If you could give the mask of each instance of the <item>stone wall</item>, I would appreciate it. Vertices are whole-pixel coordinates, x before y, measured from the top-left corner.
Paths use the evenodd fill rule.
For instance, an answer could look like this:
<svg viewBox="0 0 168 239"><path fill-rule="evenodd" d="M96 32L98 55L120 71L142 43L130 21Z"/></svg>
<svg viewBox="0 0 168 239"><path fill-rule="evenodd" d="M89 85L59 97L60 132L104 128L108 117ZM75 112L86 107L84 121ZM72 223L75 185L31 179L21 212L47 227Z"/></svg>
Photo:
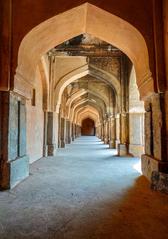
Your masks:
<svg viewBox="0 0 168 239"><path fill-rule="evenodd" d="M35 162L33 161L37 160L43 156L43 140L44 120L44 115L42 103L42 85L39 72L37 72L36 82L35 89L35 104L36 105L32 106L32 101L27 101L27 106L26 104L27 110L27 154L29 155L30 163Z"/></svg>
<svg viewBox="0 0 168 239"><path fill-rule="evenodd" d="M129 152L135 156L136 156L140 157L144 152L144 104L140 99L138 88L136 82L136 77L134 68L132 66L131 74L130 72L129 87Z"/></svg>

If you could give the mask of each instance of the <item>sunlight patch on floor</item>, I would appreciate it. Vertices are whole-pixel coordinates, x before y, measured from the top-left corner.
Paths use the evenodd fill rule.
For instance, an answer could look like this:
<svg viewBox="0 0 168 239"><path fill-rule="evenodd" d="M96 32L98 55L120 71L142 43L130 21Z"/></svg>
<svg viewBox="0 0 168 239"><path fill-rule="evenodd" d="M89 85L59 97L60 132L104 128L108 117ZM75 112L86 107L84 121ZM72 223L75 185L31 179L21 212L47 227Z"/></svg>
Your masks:
<svg viewBox="0 0 168 239"><path fill-rule="evenodd" d="M133 168L142 175L141 164L141 160L139 160L139 162L133 165Z"/></svg>

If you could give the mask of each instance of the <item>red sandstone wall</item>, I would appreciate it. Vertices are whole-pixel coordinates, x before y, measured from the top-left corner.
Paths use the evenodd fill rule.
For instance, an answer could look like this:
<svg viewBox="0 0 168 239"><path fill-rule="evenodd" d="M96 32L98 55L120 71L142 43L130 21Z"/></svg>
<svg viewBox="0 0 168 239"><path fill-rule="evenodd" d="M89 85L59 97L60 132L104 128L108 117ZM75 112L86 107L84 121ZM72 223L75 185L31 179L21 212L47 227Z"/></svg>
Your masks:
<svg viewBox="0 0 168 239"><path fill-rule="evenodd" d="M29 155L30 159L30 163L42 157L43 155L43 136L44 118L44 114L42 106L42 87L39 71L37 74L36 85L36 89L35 87L36 93L36 99L35 101L36 105L34 106L31 105L31 101L28 101L27 104L27 154Z"/></svg>
<svg viewBox="0 0 168 239"><path fill-rule="evenodd" d="M1 80L4 89L8 86L7 81L11 80L12 84L14 72L16 68L17 62L17 58L19 46L24 36L34 27L45 20L81 4L87 1L82 0L49 0L40 0L36 1L32 0L23 0L25 1L15 0L12 1L8 0L0 1L2 13L1 15L3 19L0 26L2 34L2 40L1 42L5 51L0 50L0 55L2 55L3 61L0 66L1 70ZM152 4L155 0L131 0L127 1L119 0L108 0L104 1L100 0L89 0L89 2L118 16L126 20L136 27L143 35L145 38L149 49L150 57L150 61L151 69L154 76L155 74L154 66L155 66L153 27L153 19ZM8 20L11 16L12 24ZM7 74L10 70L11 75ZM11 14L10 9L13 9Z"/></svg>
<svg viewBox="0 0 168 239"><path fill-rule="evenodd" d="M163 3L163 8L164 24L164 37L165 49L165 53L166 67L166 71L167 85L168 87L168 1L166 0L164 0Z"/></svg>
<svg viewBox="0 0 168 239"><path fill-rule="evenodd" d="M168 1L167 0L163 0L163 15L164 19L163 17L164 25L164 35L165 51L165 55L166 71L167 87L168 90ZM168 109L167 105L168 99L168 91L166 93L166 102L165 106L166 120L166 136L167 134L166 142L168 146ZM168 151L167 153L168 156ZM168 150L168 148L166 149Z"/></svg>

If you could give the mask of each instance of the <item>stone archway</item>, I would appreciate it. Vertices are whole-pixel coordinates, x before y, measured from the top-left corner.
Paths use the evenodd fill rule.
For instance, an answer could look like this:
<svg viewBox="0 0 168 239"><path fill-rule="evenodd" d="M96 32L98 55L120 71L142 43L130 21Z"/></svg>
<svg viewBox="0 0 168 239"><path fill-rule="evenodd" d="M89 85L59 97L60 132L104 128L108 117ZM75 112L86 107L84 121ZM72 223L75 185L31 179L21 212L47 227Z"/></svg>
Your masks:
<svg viewBox="0 0 168 239"><path fill-rule="evenodd" d="M93 120L89 118L84 118L86 119L83 119L81 127L81 134L84 136L95 136L95 124L94 120Z"/></svg>
<svg viewBox="0 0 168 239"><path fill-rule="evenodd" d="M132 62L135 68L136 76L141 99L145 99L150 96L151 96L146 104L147 120L148 118L147 126L153 124L155 128L153 132L154 134L152 139L150 134L150 137L146 139L146 154L143 158L143 162L144 166L143 170L144 174L150 178L153 171L153 168L159 171L161 163L157 161L161 160L162 154L161 146L157 147L158 143L161 144L161 123L156 124L149 119L149 115L156 116L156 112L159 111L159 121L161 117L160 99L158 95L154 95L154 85L149 66L149 59L147 46L143 36L134 26L120 18L97 7L86 2L85 4L58 15L40 24L34 28L25 36L20 45L18 57L18 65L16 71L14 82L14 92L19 93L19 95L28 98L32 98L32 90L34 86L36 71L42 56L52 48L63 42L80 34L87 33L99 38L115 46L124 52ZM90 70L86 64L82 73L81 74L81 69L69 78L69 74L64 80L66 85L69 81L77 79L80 76L88 74ZM58 119L58 115L59 103L57 112L49 112L48 119L52 124L51 131L54 129L55 125L54 118ZM151 140L152 140L156 150L151 153L149 147ZM53 142L50 142L51 149L54 151L54 146ZM63 88L61 82L59 94ZM47 94L45 90L43 94ZM23 177L27 176L27 172ZM52 140L55 137L51 137Z"/></svg>
<svg viewBox="0 0 168 239"><path fill-rule="evenodd" d="M14 90L19 93L25 95L25 91L31 98L31 89L33 85L36 68L42 56L52 48L65 41L73 37L83 33L88 33L105 41L115 46L123 51L130 59L134 65L136 73L138 85L141 97L142 98L154 92L154 86L150 71L148 51L146 43L142 35L134 26L122 19L99 8L89 3L86 3L78 7L72 9L56 16L40 24L34 28L25 36L20 45L18 57L18 65L16 72L14 86Z"/></svg>

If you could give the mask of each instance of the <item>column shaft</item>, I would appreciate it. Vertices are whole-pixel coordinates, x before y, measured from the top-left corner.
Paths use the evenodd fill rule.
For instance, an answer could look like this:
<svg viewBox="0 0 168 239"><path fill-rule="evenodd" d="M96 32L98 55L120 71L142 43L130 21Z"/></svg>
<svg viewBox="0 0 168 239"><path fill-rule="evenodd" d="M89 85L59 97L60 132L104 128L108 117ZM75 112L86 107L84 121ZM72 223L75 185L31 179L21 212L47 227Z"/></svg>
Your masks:
<svg viewBox="0 0 168 239"><path fill-rule="evenodd" d="M25 99L15 94L8 92L1 92L0 95L0 139L1 137L0 144L0 151L1 155L0 166L0 188L5 189L12 188L29 175L29 159L26 153L26 103Z"/></svg>

